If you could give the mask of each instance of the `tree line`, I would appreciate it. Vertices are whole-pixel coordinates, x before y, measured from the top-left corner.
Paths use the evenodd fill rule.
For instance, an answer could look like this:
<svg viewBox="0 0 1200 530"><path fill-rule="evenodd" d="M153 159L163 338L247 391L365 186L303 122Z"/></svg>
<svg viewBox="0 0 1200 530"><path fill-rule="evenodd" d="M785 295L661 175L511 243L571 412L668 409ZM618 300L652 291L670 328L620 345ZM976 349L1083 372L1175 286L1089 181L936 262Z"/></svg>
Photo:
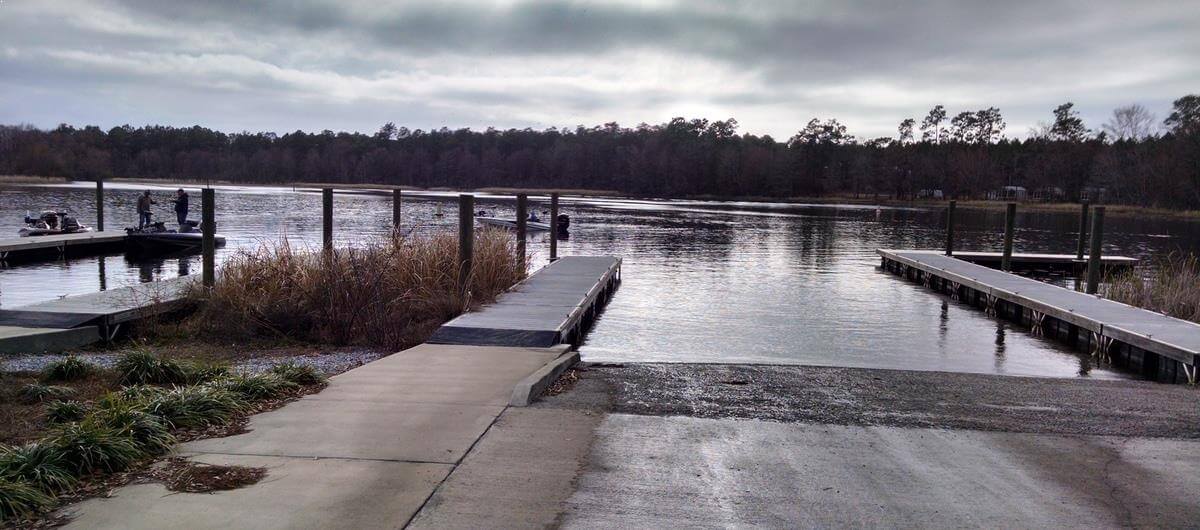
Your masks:
<svg viewBox="0 0 1200 530"><path fill-rule="evenodd" d="M225 133L201 127L74 127L65 124L48 131L26 125L0 126L0 174L59 176L82 180L122 177L161 179L221 180L248 183L326 182L461 188L505 187L610 190L638 196L789 197L854 194L902 199L923 196L986 198L1022 187L1028 195L1054 200L1076 200L1082 197L1108 202L1172 208L1200 208L1200 96L1190 94L1175 101L1172 112L1161 122L1139 104L1118 108L1099 130L1088 129L1070 102L1059 106L1024 139L1006 138L1004 117L996 107L950 114L942 105L935 106L919 123L914 117L901 121L894 137L856 139L838 119L814 120L784 142L767 135L739 134L737 121L675 118L666 123L628 128L615 123L571 129L410 130L388 122L375 133Z"/></svg>

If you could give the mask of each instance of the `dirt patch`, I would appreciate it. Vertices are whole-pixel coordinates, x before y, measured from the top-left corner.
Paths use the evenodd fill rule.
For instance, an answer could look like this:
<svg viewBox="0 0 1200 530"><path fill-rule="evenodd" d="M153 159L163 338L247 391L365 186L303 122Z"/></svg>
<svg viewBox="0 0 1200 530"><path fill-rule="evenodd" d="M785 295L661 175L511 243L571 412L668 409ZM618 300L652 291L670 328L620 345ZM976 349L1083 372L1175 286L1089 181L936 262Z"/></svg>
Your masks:
<svg viewBox="0 0 1200 530"><path fill-rule="evenodd" d="M580 372L575 368L570 368L562 373L556 380L543 391L542 397L555 396L571 390L580 379Z"/></svg>
<svg viewBox="0 0 1200 530"><path fill-rule="evenodd" d="M169 491L193 493L204 493L237 489L257 483L267 475L267 468L217 465L194 462L180 457L172 457L161 465L155 467L149 472L149 476L164 483Z"/></svg>
<svg viewBox="0 0 1200 530"><path fill-rule="evenodd" d="M0 372L0 443L14 445L36 440L47 433L49 428L45 418L46 403L57 398L49 398L42 401L31 400L22 395L22 391L27 385L39 383L39 374L27 372ZM71 393L61 398L84 402L95 400L111 389L114 383L110 374L98 373L79 381L47 383L59 387L71 388Z"/></svg>

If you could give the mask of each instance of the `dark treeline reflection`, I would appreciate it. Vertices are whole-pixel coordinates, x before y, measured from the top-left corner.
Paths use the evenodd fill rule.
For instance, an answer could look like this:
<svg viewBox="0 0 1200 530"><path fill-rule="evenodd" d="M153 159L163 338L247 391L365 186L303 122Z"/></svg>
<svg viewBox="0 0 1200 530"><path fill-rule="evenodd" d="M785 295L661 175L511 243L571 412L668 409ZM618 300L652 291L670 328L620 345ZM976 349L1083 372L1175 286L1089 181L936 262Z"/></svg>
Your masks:
<svg viewBox="0 0 1200 530"><path fill-rule="evenodd" d="M1029 195L1054 200L1073 200L1083 197L1109 202L1191 209L1200 203L1200 95L1178 99L1161 135L1142 108L1117 109L1102 133L1087 129L1069 103L1054 109L1054 119L1022 140L1003 137L1004 121L997 108L961 113L949 120L942 105L934 108L918 127L915 119L901 121L896 138L856 139L836 120L813 120L788 141L738 132L737 120L674 119L667 123L626 128L615 123L572 129L411 130L388 123L376 133L225 133L200 127L178 128L161 126L100 128L63 126L47 131L25 126L0 126L0 173L67 177L83 180L111 177L218 180L248 183L324 182L467 188L514 187L608 190L643 196L790 197L848 193L903 198L920 195L923 190L940 190L946 197L984 198L1006 186L1022 186ZM1132 109L1142 112L1132 124L1121 118Z"/></svg>

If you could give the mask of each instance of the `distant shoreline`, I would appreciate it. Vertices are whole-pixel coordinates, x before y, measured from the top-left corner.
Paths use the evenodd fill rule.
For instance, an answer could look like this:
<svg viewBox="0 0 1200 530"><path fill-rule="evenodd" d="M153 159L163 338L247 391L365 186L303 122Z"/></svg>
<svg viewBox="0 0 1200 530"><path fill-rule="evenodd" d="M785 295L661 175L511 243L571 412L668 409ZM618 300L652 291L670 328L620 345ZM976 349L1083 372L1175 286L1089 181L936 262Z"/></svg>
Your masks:
<svg viewBox="0 0 1200 530"><path fill-rule="evenodd" d="M134 178L110 178L104 182L165 185L222 185L252 187L278 187L333 188L353 190L399 190L419 192L448 192L547 195L552 192L573 196L609 198L626 198L640 200L702 200L730 202L841 204L918 207L936 209L945 207L949 200L918 199L910 200L865 196L856 197L836 194L814 197L782 197L740 196L728 197L704 195L673 197L646 197L626 194L613 190L489 187L467 190L443 187L423 188L382 184L362 183L285 182L273 183L250 183L221 180L154 179ZM1200 220L1200 210L1182 210L1118 204L1103 204L1106 208L1106 215L1121 217L1147 216L1168 219ZM1079 203L1063 202L1051 203L1018 201L1018 211L1040 213L1075 213L1079 211ZM45 184L80 182L74 179L25 175L0 175L0 185ZM1003 211L1007 201L960 199L955 206L960 210Z"/></svg>

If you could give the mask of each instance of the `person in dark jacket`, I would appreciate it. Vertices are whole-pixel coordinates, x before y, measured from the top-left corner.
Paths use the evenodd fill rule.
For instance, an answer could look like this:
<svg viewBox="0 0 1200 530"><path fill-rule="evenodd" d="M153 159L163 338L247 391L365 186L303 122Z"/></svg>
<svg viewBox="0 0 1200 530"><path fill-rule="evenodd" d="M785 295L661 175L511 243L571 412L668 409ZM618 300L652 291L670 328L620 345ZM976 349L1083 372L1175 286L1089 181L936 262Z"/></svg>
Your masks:
<svg viewBox="0 0 1200 530"><path fill-rule="evenodd" d="M177 198L173 200L175 212L177 216L178 224L183 225L186 220L189 208L189 196L182 188L177 190Z"/></svg>

